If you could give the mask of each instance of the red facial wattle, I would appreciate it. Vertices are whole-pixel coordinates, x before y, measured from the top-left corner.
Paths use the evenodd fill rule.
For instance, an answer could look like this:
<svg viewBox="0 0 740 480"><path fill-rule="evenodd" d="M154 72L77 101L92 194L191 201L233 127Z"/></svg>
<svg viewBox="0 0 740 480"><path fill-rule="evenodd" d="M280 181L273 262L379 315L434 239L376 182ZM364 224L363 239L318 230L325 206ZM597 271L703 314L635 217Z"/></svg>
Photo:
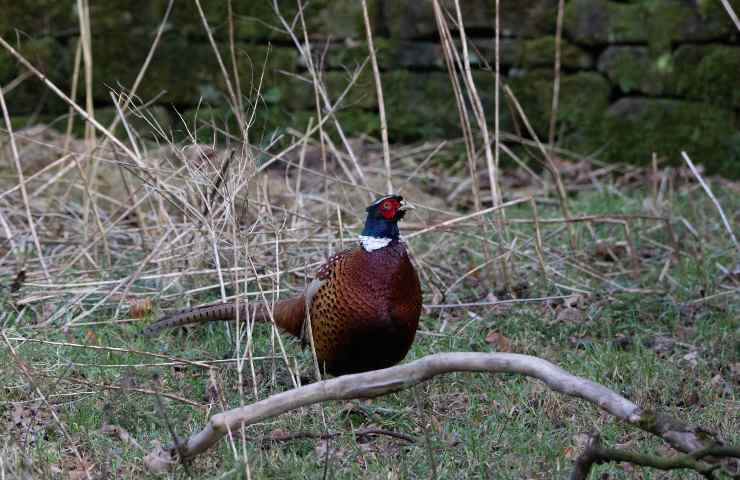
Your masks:
<svg viewBox="0 0 740 480"><path fill-rule="evenodd" d="M397 212L400 207L400 202L394 199L389 199L384 201L380 209L381 213L385 219L390 220L396 216Z"/></svg>

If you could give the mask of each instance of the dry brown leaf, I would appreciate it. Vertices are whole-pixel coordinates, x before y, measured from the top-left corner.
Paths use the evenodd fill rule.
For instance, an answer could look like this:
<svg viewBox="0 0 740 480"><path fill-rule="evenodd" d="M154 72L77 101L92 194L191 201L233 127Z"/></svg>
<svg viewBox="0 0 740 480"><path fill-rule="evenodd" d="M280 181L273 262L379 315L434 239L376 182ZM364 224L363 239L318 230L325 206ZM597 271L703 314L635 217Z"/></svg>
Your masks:
<svg viewBox="0 0 740 480"><path fill-rule="evenodd" d="M290 433L287 429L280 428L276 428L271 431L269 437L270 441L280 441L285 439L289 437Z"/></svg>
<svg viewBox="0 0 740 480"><path fill-rule="evenodd" d="M570 460L574 460L577 456L578 455L573 447L565 447L564 450L563 454L566 459Z"/></svg>
<svg viewBox="0 0 740 480"><path fill-rule="evenodd" d="M559 322L572 324L583 323L585 319L584 312L576 308L564 307L559 309L556 317L556 322Z"/></svg>
<svg viewBox="0 0 740 480"><path fill-rule="evenodd" d="M595 247L593 255L598 259L605 261L614 262L627 255L628 251L626 243L621 243L598 242Z"/></svg>
<svg viewBox="0 0 740 480"><path fill-rule="evenodd" d="M511 341L507 337L500 333L496 331L490 331L484 340L490 345L492 350L500 352L511 352Z"/></svg>
<svg viewBox="0 0 740 480"><path fill-rule="evenodd" d="M97 345L98 343L97 336L93 330L87 330L85 333L85 343L88 345Z"/></svg>
<svg viewBox="0 0 740 480"><path fill-rule="evenodd" d="M140 299L132 300L129 305L129 313L132 318L140 319L151 313L153 306L152 300L148 298L144 299Z"/></svg>

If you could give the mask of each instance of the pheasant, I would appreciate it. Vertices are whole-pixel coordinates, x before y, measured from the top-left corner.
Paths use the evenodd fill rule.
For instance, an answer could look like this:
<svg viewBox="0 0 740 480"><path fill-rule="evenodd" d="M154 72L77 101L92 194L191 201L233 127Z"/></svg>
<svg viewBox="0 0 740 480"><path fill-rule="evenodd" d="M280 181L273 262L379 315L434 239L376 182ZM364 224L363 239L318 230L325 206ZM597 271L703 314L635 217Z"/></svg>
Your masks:
<svg viewBox="0 0 740 480"><path fill-rule="evenodd" d="M405 357L413 342L421 313L421 288L417 273L399 236L398 222L410 207L400 195L389 195L380 198L367 207L367 215L359 246L336 254L318 269L312 281L301 295L276 302L271 313L276 325L291 335L305 340L309 323L318 362L325 372L335 376L384 368L397 364ZM181 311L160 319L145 329L144 335L151 335L165 328L210 321L223 321L237 318L236 306L232 304L218 304ZM260 304L252 318L256 321L271 322L269 307ZM246 307L240 306L239 318L246 318Z"/></svg>

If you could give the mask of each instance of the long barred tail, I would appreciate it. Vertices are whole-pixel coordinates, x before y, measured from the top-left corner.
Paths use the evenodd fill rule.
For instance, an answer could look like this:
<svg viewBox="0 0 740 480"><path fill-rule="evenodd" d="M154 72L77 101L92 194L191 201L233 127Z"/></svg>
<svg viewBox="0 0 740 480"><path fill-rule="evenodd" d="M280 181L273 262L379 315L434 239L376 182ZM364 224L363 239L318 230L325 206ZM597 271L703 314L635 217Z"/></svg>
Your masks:
<svg viewBox="0 0 740 480"><path fill-rule="evenodd" d="M214 321L227 321L236 319L236 305L231 303L220 304L203 306L180 310L164 317L158 320L144 329L142 335L149 336L153 335L165 329L192 324ZM244 303L240 303L239 308L239 319L246 319L247 312ZM262 307L257 310L264 310Z"/></svg>
<svg viewBox="0 0 740 480"><path fill-rule="evenodd" d="M203 306L181 310L159 319L144 329L141 335L152 336L164 329L193 324L215 321L228 321L237 319L237 310L234 303L225 303L221 304ZM281 301L275 304L273 311L273 317L277 326L296 336L300 335L300 331L305 311L303 295L295 298ZM253 307L249 308L252 320L258 322L270 322L270 316L268 310L264 305L259 304L253 314ZM240 302L239 307L239 320L247 319L247 306Z"/></svg>

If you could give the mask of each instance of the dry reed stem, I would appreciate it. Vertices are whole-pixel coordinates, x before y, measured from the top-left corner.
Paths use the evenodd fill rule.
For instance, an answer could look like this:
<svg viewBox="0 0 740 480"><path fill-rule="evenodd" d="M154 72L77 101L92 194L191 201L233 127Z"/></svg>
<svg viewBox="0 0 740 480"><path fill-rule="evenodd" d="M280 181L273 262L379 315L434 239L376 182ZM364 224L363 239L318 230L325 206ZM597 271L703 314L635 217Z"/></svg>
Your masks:
<svg viewBox="0 0 740 480"><path fill-rule="evenodd" d="M740 31L740 20L728 0L721 0L721 2L728 14L739 31Z"/></svg>
<svg viewBox="0 0 740 480"><path fill-rule="evenodd" d="M10 143L12 155L17 174L24 206L25 214L36 250L38 258L47 281L50 280L49 273L36 229L35 224L31 210L28 194L26 190L22 166L20 162L20 158L9 114L2 89L0 89L0 107L2 110L3 118L6 125ZM9 239L12 237L6 223L6 230Z"/></svg>
<svg viewBox="0 0 740 480"><path fill-rule="evenodd" d="M457 16L457 24L462 52L462 63L457 53L454 53L461 71L476 122L482 138L489 180L491 201L493 206L499 205L502 200L499 182L498 164L494 154L491 149L491 143L488 127L482 102L473 78L468 50L468 42L459 0L455 0L455 8ZM499 250L506 243L508 236L505 225L502 221L505 217L505 210L501 210L494 216L496 229L500 241ZM499 258L501 259L500 266L506 288L510 289L512 285L507 258L500 253ZM490 258L490 253L486 250L486 255ZM487 230L488 226L484 223L484 229Z"/></svg>
<svg viewBox="0 0 740 480"><path fill-rule="evenodd" d="M491 207L475 212L457 217L411 233L403 236L406 240L439 229L448 227L457 223L484 215L501 209L528 202L531 200L531 197L526 197L524 198L518 199L503 203L497 206Z"/></svg>
<svg viewBox="0 0 740 480"><path fill-rule="evenodd" d="M203 410L207 407L202 404L176 394L137 387L124 386L93 382L84 380L70 376L62 377L46 374L36 374L39 377L56 380L103 390L130 392L138 393L151 396L161 396Z"/></svg>
<svg viewBox="0 0 740 480"><path fill-rule="evenodd" d="M479 182L477 171L477 167L475 147L467 106L459 79L456 72L455 52L450 31L438 1L434 0L433 4L435 20L440 37L444 59L455 99L466 152L467 161L470 174L474 206L475 210L480 210L481 206Z"/></svg>
<svg viewBox="0 0 740 480"><path fill-rule="evenodd" d="M72 102L76 102L76 97L78 88L80 68L82 60L82 45L81 40L79 37L76 44L72 78L70 88L70 98ZM67 124L65 132L65 141L63 149L65 153L68 151L72 138L72 134L75 117L75 110L70 106L68 110L68 115ZM32 72L26 72L30 74Z"/></svg>
<svg viewBox="0 0 740 480"><path fill-rule="evenodd" d="M709 186L705 181L685 151L681 151L682 156L688 165L692 173L697 179L717 210L722 220L723 224L729 235L739 255L740 253L740 246L729 221L723 210L721 205L713 193Z"/></svg>
<svg viewBox="0 0 740 480"><path fill-rule="evenodd" d="M393 194L392 174L388 133L388 129L382 85L373 39L372 28L370 22L367 4L367 0L362 0L363 17L369 53L377 95L383 152L383 156L386 176L386 194Z"/></svg>
<svg viewBox="0 0 740 480"><path fill-rule="evenodd" d="M5 49L23 65L27 69L33 73L49 89L71 107L82 117L110 140L115 145L120 148L123 152L135 162L139 161L138 157L116 137L93 117L89 116L87 112L81 108L78 104L73 101L42 73L35 67L3 38L0 36L0 45Z"/></svg>
<svg viewBox="0 0 740 480"><path fill-rule="evenodd" d="M107 266L111 266L111 252L106 236L102 235L103 229L101 218L97 202L97 197L92 196L91 192L96 189L98 162L96 157L92 155L96 148L97 143L94 130L89 123L85 123L85 143L88 148L85 154L87 170L83 168L77 156L73 156L83 183L85 194L83 208L83 242L86 243L89 236L89 220L91 212L94 219L94 223L101 235L104 253ZM82 62L85 84L85 111L91 118L95 117L93 98L93 66L92 39L90 21L90 9L88 0L77 0L77 10L80 33L80 42L82 53Z"/></svg>
<svg viewBox="0 0 740 480"><path fill-rule="evenodd" d="M96 345L88 345L75 343L44 340L35 338L21 337L9 337L7 340L17 342L26 342L70 348L75 348L133 354L152 357L167 360L173 363L195 366L207 369L212 368L209 364L198 361L194 361L157 353L127 348L116 347Z"/></svg>
<svg viewBox="0 0 740 480"><path fill-rule="evenodd" d="M535 230L535 235L536 243L535 241L536 252L542 274L545 281L549 281L547 270L544 258L544 250L541 233L540 222L536 202L533 197L530 202Z"/></svg>
<svg viewBox="0 0 740 480"><path fill-rule="evenodd" d="M537 136L520 104L507 84L504 88L507 95L511 100L518 114L524 123L529 133L535 141L542 154L545 159L545 164L550 171L555 181L561 209L565 218L571 217L568 205L567 194L559 171L553 161L550 154L544 147ZM569 231L571 242L571 248L575 250L577 246L575 231L569 223Z"/></svg>
<svg viewBox="0 0 740 480"><path fill-rule="evenodd" d="M232 110L235 114L241 130L246 124L243 113L239 108L240 103L238 96L240 93L235 90L233 86L228 72L214 38L201 4L200 0L195 0L195 4L202 22L205 32L211 46L214 55L218 63L232 106Z"/></svg>
<svg viewBox="0 0 740 480"><path fill-rule="evenodd" d="M500 125L500 85L501 81L500 64L500 0L495 0L494 25L494 105L494 140L495 144L494 153L494 165L497 170L500 165L500 152L501 148Z"/></svg>
<svg viewBox="0 0 740 480"><path fill-rule="evenodd" d="M432 4L435 20L440 37L446 67L451 84L461 125L466 152L471 189L473 197L474 208L477 212L482 208L479 177L477 169L477 155L474 138L468 111L468 103L465 99L458 72L462 78L473 110L473 115L485 137L484 148L489 168L489 179L495 182L490 185L491 191L492 205L496 206L500 203L498 198L495 170L492 170L492 161L487 133L487 127L480 103L475 85L470 72L467 44L461 17L459 15L458 26L463 46L463 59L455 48L451 33L441 6L438 1L434 0ZM507 289L511 284L504 258L500 255L502 259L501 268ZM489 265L492 255L489 244L484 243L484 254ZM481 217L476 217L481 229L487 232L488 226ZM498 228L499 237L503 245L502 229ZM492 283L496 283L495 276L491 275ZM453 197L453 193L449 195L448 202ZM459 14L459 4L455 4ZM497 227L502 226L497 222Z"/></svg>
<svg viewBox="0 0 740 480"><path fill-rule="evenodd" d="M555 49L554 72L552 100L549 125L548 144L550 148L554 146L556 133L557 116L559 105L560 84L561 62L561 53L562 35L564 12L564 0L559 0L556 21Z"/></svg>
<svg viewBox="0 0 740 480"><path fill-rule="evenodd" d="M484 110L482 102L473 78L468 50L468 43L461 9L459 0L455 0L455 7L457 15L458 31L460 37L462 50L462 69L466 86L471 102L480 133L481 132L489 178L491 192L491 201L493 206L498 206L501 202L498 173L493 153L491 149L491 142ZM504 232L499 232L503 240Z"/></svg>

